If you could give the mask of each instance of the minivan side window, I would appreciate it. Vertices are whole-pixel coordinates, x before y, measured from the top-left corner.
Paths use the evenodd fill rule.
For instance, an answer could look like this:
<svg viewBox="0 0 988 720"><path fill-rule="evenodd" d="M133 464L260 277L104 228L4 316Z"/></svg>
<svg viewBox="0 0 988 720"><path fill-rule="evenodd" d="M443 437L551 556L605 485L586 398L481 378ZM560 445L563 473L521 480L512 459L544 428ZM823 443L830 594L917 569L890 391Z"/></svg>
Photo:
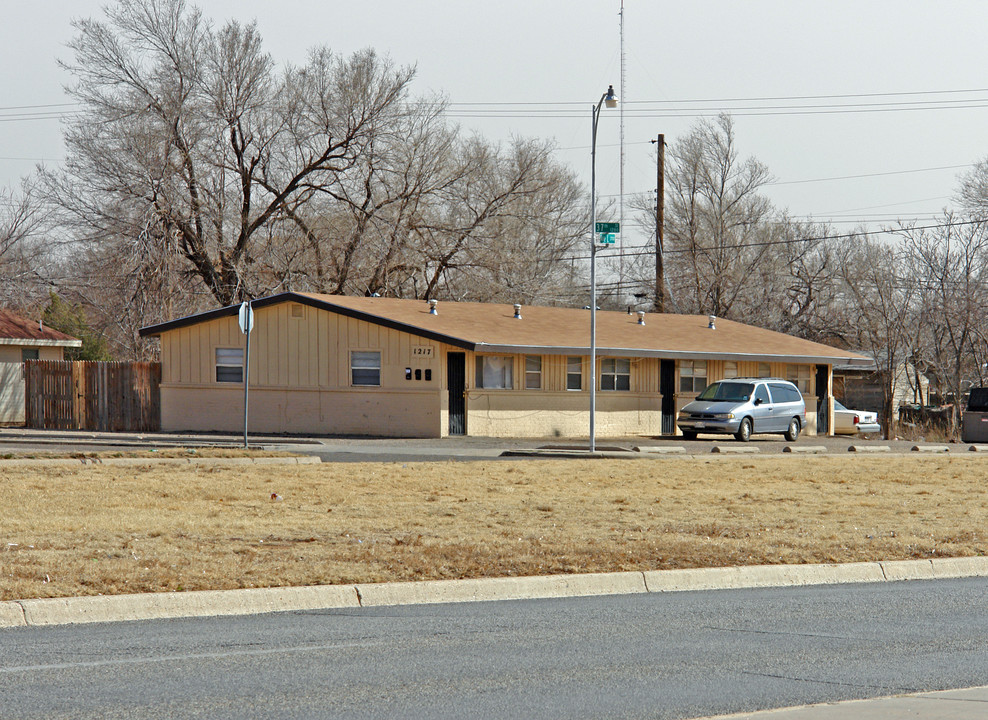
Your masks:
<svg viewBox="0 0 988 720"><path fill-rule="evenodd" d="M756 388L754 395L754 400L763 403L769 403L770 401L769 395L766 386L763 384L759 384Z"/></svg>
<svg viewBox="0 0 988 720"><path fill-rule="evenodd" d="M797 402L802 398L798 391L787 385L773 383L770 385L773 398L776 403Z"/></svg>

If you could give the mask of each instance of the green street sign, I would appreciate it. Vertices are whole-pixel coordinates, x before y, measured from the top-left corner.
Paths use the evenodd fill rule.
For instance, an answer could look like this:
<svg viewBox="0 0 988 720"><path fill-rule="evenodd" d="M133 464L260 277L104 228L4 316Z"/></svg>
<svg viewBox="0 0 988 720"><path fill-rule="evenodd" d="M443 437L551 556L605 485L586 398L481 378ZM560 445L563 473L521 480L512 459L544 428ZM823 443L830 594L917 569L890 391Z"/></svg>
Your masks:
<svg viewBox="0 0 988 720"><path fill-rule="evenodd" d="M595 225L595 232L602 234L612 233L616 234L620 232L620 223L614 222L597 222Z"/></svg>
<svg viewBox="0 0 988 720"><path fill-rule="evenodd" d="M615 244L616 237L615 233L601 233L599 236L599 244Z"/></svg>

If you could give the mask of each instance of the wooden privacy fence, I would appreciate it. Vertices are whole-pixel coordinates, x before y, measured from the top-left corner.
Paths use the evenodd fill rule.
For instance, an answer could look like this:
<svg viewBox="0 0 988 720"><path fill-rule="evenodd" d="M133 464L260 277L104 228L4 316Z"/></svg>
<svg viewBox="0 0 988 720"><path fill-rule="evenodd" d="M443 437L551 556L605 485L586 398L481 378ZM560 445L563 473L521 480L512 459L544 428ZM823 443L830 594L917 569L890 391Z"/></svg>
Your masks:
<svg viewBox="0 0 988 720"><path fill-rule="evenodd" d="M30 360L25 362L25 425L30 428L47 429L76 429L96 431L155 431L160 429L160 391L161 363L130 362L53 361Z"/></svg>

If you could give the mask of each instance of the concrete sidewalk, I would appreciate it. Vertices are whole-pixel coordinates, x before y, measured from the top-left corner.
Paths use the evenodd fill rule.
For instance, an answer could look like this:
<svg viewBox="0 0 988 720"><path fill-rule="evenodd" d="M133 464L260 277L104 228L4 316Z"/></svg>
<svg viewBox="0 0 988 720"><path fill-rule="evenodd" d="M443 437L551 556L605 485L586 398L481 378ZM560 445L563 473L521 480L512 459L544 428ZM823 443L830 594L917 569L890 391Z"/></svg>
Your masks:
<svg viewBox="0 0 988 720"><path fill-rule="evenodd" d="M966 689L912 694L886 698L862 700L762 711L704 718L698 720L903 720L910 718L918 718L924 720L984 720L988 715L988 686Z"/></svg>

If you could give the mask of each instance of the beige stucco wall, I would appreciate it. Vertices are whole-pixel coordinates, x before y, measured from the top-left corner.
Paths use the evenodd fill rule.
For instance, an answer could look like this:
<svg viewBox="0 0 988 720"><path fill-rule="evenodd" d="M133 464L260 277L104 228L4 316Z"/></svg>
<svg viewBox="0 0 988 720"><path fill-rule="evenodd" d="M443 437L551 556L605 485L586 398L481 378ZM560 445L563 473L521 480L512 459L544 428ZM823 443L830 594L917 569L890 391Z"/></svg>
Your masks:
<svg viewBox="0 0 988 720"><path fill-rule="evenodd" d="M248 417L249 433L335 434L410 437L438 437L440 433L439 397L437 393L363 388L351 391L292 390L285 388L256 388L252 386L249 391ZM167 429L195 430L240 433L244 430L244 392L241 386L223 388L200 386L162 388L162 428Z"/></svg>
<svg viewBox="0 0 988 720"><path fill-rule="evenodd" d="M510 391L467 392L467 430L469 435L532 437L586 437L589 433L589 392L554 392ZM596 433L601 436L655 435L661 434L661 395L598 390L596 402Z"/></svg>

